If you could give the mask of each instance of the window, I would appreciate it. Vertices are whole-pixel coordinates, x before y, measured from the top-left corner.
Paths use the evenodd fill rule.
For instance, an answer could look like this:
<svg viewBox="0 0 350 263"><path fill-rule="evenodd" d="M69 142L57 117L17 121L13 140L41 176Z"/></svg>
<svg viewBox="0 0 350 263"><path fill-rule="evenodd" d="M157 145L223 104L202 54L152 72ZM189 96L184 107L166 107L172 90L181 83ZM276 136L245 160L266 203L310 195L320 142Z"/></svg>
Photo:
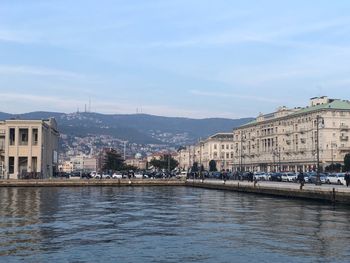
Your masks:
<svg viewBox="0 0 350 263"><path fill-rule="evenodd" d="M9 137L10 141L10 145L15 145L15 128L10 128L10 139Z"/></svg>
<svg viewBox="0 0 350 263"><path fill-rule="evenodd" d="M229 149L229 145L227 143L226 147L227 151Z"/></svg>
<svg viewBox="0 0 350 263"><path fill-rule="evenodd" d="M226 149L225 148L225 145L221 145L222 150Z"/></svg>
<svg viewBox="0 0 350 263"><path fill-rule="evenodd" d="M9 157L9 172L10 174L14 174L14 157Z"/></svg>
<svg viewBox="0 0 350 263"><path fill-rule="evenodd" d="M226 153L226 159L229 159L229 153Z"/></svg>
<svg viewBox="0 0 350 263"><path fill-rule="evenodd" d="M32 131L32 143L33 145L37 145L38 143L38 129L36 128L35 127Z"/></svg>
<svg viewBox="0 0 350 263"><path fill-rule="evenodd" d="M20 145L28 145L28 129L19 129L19 135L20 141Z"/></svg>
<svg viewBox="0 0 350 263"><path fill-rule="evenodd" d="M214 145L214 149L216 150L217 149L217 145L215 143Z"/></svg>

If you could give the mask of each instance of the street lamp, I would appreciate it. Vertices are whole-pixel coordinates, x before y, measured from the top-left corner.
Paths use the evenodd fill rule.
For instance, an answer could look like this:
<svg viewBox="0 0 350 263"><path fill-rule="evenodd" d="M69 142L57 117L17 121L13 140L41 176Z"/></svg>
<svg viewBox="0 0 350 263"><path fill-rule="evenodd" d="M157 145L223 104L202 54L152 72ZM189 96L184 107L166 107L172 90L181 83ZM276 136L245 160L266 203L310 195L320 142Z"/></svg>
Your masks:
<svg viewBox="0 0 350 263"><path fill-rule="evenodd" d="M316 117L316 134L317 132L316 141L316 147L317 165L317 173L316 180L315 184L317 185L321 185L320 174L320 157L319 140L319 129L324 127L324 119L318 115Z"/></svg>

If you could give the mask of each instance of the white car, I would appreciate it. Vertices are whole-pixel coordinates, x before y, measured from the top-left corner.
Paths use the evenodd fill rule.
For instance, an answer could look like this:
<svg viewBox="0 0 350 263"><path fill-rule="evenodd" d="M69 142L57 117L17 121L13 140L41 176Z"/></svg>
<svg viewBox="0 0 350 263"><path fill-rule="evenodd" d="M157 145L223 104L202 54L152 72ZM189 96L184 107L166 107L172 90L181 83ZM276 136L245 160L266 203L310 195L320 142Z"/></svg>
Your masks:
<svg viewBox="0 0 350 263"><path fill-rule="evenodd" d="M143 174L136 174L133 176L137 179L142 179L144 177Z"/></svg>
<svg viewBox="0 0 350 263"><path fill-rule="evenodd" d="M267 181L268 179L268 174L267 174L263 172L259 172L254 174L254 179L258 180L259 181Z"/></svg>
<svg viewBox="0 0 350 263"><path fill-rule="evenodd" d="M281 176L282 182L293 182L297 180L297 175L295 173L289 172L285 172L284 174L283 172Z"/></svg>
<svg viewBox="0 0 350 263"><path fill-rule="evenodd" d="M119 173L114 173L112 176L113 179L122 179L123 177L123 175Z"/></svg>
<svg viewBox="0 0 350 263"><path fill-rule="evenodd" d="M101 174L103 175L99 174L97 174L92 178L97 179L109 179L112 177L108 174Z"/></svg>
<svg viewBox="0 0 350 263"><path fill-rule="evenodd" d="M335 173L333 174L329 174L326 178L326 183L331 184L345 185L346 184L345 179L345 173Z"/></svg>

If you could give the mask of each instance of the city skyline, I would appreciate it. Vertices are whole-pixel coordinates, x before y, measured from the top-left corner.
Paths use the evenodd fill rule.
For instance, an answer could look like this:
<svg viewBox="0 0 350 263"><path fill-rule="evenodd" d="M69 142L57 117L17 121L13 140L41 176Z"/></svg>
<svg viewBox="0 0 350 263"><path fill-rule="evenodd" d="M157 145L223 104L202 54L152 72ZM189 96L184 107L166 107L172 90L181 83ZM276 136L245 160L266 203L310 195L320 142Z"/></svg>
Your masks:
<svg viewBox="0 0 350 263"><path fill-rule="evenodd" d="M345 1L330 3L326 1L282 1L265 1L261 3L257 1L215 1L159 1L155 0L130 2L118 1L73 1L38 1L32 2L2 1L0 12L0 111L11 113L38 111L75 112L79 107L82 112L91 99L91 111L111 114L138 113L196 118L217 117L236 118L257 116L259 112L268 113L280 106L295 107L308 105L308 98L325 95L334 98L348 99L346 89L350 82L348 68L350 56L349 42L350 20L349 12L350 4Z"/></svg>

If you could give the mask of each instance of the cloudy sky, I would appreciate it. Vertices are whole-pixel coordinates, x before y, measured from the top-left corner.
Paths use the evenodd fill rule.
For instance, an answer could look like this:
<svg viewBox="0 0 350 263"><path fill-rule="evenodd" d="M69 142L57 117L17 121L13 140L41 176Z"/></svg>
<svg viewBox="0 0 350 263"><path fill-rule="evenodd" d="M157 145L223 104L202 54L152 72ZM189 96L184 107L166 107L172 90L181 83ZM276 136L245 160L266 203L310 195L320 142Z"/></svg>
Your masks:
<svg viewBox="0 0 350 263"><path fill-rule="evenodd" d="M91 98L92 111L107 113L131 113L140 112L165 116L210 117L227 117L231 118L255 116L260 112L267 113L282 105L291 107L307 105L310 97L323 95L350 100L350 2L346 0L331 1L327 0L274 0L241 0L64 0L0 0L0 111L15 113L41 110L67 112L82 110Z"/></svg>

